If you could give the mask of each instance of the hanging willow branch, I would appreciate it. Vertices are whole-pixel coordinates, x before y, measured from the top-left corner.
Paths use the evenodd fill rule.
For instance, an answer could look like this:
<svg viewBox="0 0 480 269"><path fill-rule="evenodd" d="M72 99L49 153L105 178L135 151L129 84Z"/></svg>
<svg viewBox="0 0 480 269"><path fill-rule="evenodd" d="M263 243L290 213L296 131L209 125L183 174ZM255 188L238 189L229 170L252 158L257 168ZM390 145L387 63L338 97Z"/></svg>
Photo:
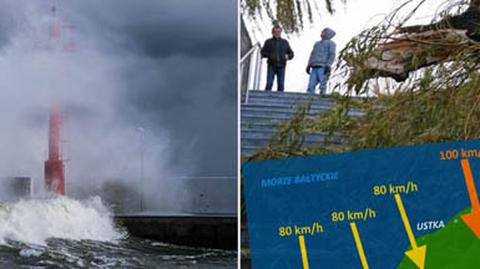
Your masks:
<svg viewBox="0 0 480 269"><path fill-rule="evenodd" d="M309 23L313 22L314 11L318 16L320 12L319 2L324 1L327 11L332 15L334 12L333 0L241 0L241 8L244 14L255 20L263 20L260 14L264 10L272 24L278 24L282 26L286 33L298 33L303 29L307 22ZM346 0L338 0L345 4Z"/></svg>

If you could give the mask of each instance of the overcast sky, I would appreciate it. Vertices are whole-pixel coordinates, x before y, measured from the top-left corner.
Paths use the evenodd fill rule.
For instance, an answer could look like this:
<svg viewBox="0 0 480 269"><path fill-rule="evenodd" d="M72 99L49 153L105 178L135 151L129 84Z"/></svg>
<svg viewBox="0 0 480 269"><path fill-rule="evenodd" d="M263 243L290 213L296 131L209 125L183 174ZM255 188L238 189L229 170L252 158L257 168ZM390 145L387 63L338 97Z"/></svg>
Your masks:
<svg viewBox="0 0 480 269"><path fill-rule="evenodd" d="M237 4L235 0L181 0L143 1L121 0L74 0L68 1L57 1L57 14L74 27L72 31L79 50L89 49L88 45L83 46L84 38L95 45L96 50L112 59L119 59L115 62L119 72L118 83L123 86L118 88L118 94L112 95L115 113L124 126L142 126L146 131L146 135L167 134L169 156L164 156L173 165L186 167L180 174L200 176L236 176L237 145L236 64L236 10ZM0 0L0 53L10 50L27 24L32 8L37 13L49 13L52 1L24 1Z"/></svg>

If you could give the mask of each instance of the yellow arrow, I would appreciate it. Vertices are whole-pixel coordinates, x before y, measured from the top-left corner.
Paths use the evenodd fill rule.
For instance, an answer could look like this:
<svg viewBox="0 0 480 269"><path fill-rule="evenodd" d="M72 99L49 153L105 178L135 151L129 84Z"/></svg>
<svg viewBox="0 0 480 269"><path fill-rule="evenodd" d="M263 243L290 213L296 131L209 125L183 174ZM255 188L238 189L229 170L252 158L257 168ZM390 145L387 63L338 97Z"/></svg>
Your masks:
<svg viewBox="0 0 480 269"><path fill-rule="evenodd" d="M301 253L303 266L303 269L309 269L309 266L307 252L305 244L305 240L303 235L301 235L297 238L299 238L299 241Z"/></svg>
<svg viewBox="0 0 480 269"><path fill-rule="evenodd" d="M395 199L403 222L412 248L413 249L405 252L405 253L416 266L421 269L424 269L427 246L422 246L418 247L417 243L415 238L411 227L403 204L401 198L399 194L395 194Z"/></svg>
<svg viewBox="0 0 480 269"><path fill-rule="evenodd" d="M358 253L360 257L361 262L363 267L363 269L369 269L368 263L366 258L362 243L360 238L358 230L356 225L355 222L351 222L350 225L354 238Z"/></svg>

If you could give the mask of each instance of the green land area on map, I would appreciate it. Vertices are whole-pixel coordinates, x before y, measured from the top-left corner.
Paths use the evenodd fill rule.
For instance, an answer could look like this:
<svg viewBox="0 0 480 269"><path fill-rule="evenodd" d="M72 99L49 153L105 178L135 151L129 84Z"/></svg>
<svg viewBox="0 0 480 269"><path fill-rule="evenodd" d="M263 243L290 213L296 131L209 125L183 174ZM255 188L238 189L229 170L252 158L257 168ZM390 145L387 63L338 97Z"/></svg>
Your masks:
<svg viewBox="0 0 480 269"><path fill-rule="evenodd" d="M471 269L480 268L480 241L470 229L462 220L461 216L470 212L470 209L466 209L449 221L445 227L433 233L422 236L416 239L419 246L427 245L425 269ZM418 267L405 255L397 269L418 269Z"/></svg>

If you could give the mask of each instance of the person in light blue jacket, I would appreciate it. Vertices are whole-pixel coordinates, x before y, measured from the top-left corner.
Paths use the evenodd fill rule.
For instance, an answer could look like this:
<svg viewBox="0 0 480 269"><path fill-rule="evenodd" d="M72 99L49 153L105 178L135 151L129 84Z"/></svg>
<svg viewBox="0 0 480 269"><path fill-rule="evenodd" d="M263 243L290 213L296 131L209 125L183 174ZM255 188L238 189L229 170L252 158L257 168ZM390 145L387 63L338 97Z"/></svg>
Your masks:
<svg viewBox="0 0 480 269"><path fill-rule="evenodd" d="M336 57L336 46L335 42L331 40L336 34L333 30L329 28L324 28L321 33L321 41L316 42L311 53L306 71L310 75L308 87L307 92L313 94L315 93L316 84L320 84L320 94L322 95L326 93L327 85L331 70L331 67Z"/></svg>

